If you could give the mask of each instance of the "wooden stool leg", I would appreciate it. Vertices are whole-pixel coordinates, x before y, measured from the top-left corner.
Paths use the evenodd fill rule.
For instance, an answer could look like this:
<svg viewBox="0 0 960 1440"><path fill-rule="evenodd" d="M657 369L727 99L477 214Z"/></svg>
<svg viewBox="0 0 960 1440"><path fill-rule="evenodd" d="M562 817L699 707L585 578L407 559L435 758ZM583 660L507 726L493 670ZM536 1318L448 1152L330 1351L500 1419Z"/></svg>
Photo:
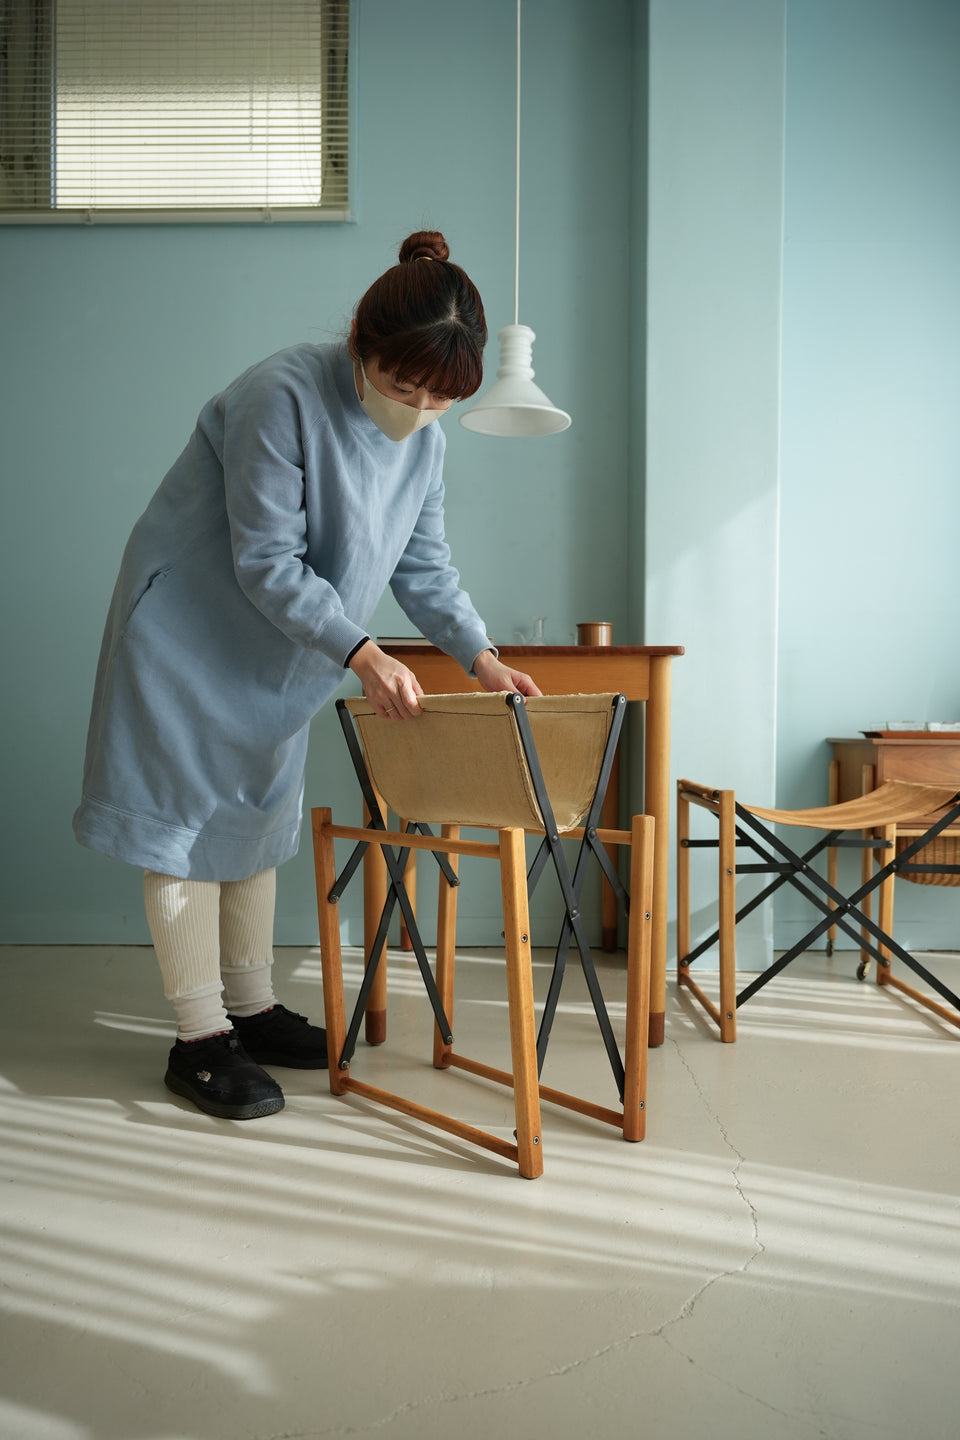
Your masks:
<svg viewBox="0 0 960 1440"><path fill-rule="evenodd" d="M386 867L381 847L370 844L363 859L364 911L364 943L365 963L369 963L371 950L387 895L388 884ZM365 1017L365 1034L367 1042L374 1045L384 1043L386 1036L387 977L387 957L384 951L368 1000ZM364 804L364 825L368 824L370 817L368 807ZM382 798L378 794L377 798L382 814L386 811Z"/></svg>
<svg viewBox="0 0 960 1440"><path fill-rule="evenodd" d="M537 1178L543 1170L531 952L524 837L523 829L512 828L499 832L499 839L514 1096L516 1116L518 1163L523 1178Z"/></svg>
<svg viewBox="0 0 960 1440"><path fill-rule="evenodd" d="M864 847L861 854L861 882L865 885L873 875L875 851L868 847ZM865 915L872 919L873 915L872 902L873 898L872 894L868 894L862 901L860 907ZM867 949L862 948L860 954L862 967L865 974L872 957ZM861 927L861 939L872 941L873 937L865 927ZM868 838L873 832L863 830L862 835L864 839Z"/></svg>
<svg viewBox="0 0 960 1440"><path fill-rule="evenodd" d="M681 793L678 786L676 809L677 847L676 870L677 878L677 981L682 984L689 970L683 963L690 951L690 853L684 842L689 839L690 825L689 821L690 803Z"/></svg>
<svg viewBox="0 0 960 1440"><path fill-rule="evenodd" d="M619 899L605 877L601 887L601 941L604 952L611 953L617 951L619 907ZM614 757L609 781L601 812L601 824L604 828L619 829L619 784L620 766L619 747ZM613 866L617 867L619 847L608 844L605 848Z"/></svg>
<svg viewBox="0 0 960 1440"><path fill-rule="evenodd" d="M881 929L888 935L892 935L895 875L891 874L879 887L878 920ZM896 853L896 825L887 825L880 833L884 840L890 842L890 847L881 852L881 865L886 864L889 858ZM880 943L878 947L888 964L877 964L876 972L877 983L882 985L888 981L890 974L890 949Z"/></svg>
<svg viewBox="0 0 960 1440"><path fill-rule="evenodd" d="M648 1041L653 892L654 830L655 822L651 816L639 815L633 817L631 828L631 869L625 1052L625 1077L623 1107L623 1137L629 1141L641 1141L645 1134L645 1112Z"/></svg>
<svg viewBox="0 0 960 1440"><path fill-rule="evenodd" d="M457 900L458 889L447 881L441 869L439 876L438 912L436 958L436 981L444 1012L452 1027L453 1019ZM453 1045L446 1044L435 1022L434 1033L433 1063L436 1068L449 1068ZM441 837L454 841L460 838L460 825L446 824L441 827ZM458 873L459 855L449 853L448 860L454 873Z"/></svg>
<svg viewBox="0 0 960 1440"><path fill-rule="evenodd" d="M731 1043L736 1040L736 828L735 792L731 790L720 791L719 810L719 905L720 1035L721 1041Z"/></svg>
<svg viewBox="0 0 960 1440"><path fill-rule="evenodd" d="M315 868L320 938L323 1000L329 1059L329 1084L333 1094L343 1094L343 1082L348 1073L339 1069L337 1062L343 1050L346 1035L338 906L328 898L336 880L334 842L328 830L333 820L329 807L312 810Z"/></svg>
<svg viewBox="0 0 960 1440"><path fill-rule="evenodd" d="M864 763L861 767L861 794L866 795L876 787L876 765ZM873 872L874 852L865 846L861 856L861 881L866 884ZM860 966L858 972L861 978L866 974L872 958L869 951L862 948L860 952ZM860 906L867 917L872 919L872 895L867 895ZM861 933L863 939L869 939L869 932L862 928ZM867 839L871 831L862 831L862 838Z"/></svg>
<svg viewBox="0 0 960 1440"><path fill-rule="evenodd" d="M828 804L833 805L839 802L840 763L835 759L830 762L828 773ZM827 881L833 888L837 888L838 868L838 851L834 845L827 849ZM836 941L837 927L833 925L827 930L827 944L828 954L832 953ZM836 909L836 903L832 898L827 901L830 910Z"/></svg>

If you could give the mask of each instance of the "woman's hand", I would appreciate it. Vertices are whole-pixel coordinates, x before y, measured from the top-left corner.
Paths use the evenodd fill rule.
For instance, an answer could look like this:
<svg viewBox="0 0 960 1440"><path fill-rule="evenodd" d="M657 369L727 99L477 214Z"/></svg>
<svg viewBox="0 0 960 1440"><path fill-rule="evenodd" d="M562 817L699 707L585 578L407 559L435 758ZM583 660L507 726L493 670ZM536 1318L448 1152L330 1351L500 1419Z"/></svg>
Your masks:
<svg viewBox="0 0 960 1440"><path fill-rule="evenodd" d="M476 657L473 664L473 672L483 688L489 692L509 691L532 697L540 696L541 692L531 677L522 672L511 669L499 660L491 650L485 650Z"/></svg>
<svg viewBox="0 0 960 1440"><path fill-rule="evenodd" d="M364 694L381 717L392 719L412 718L421 714L418 697L424 693L413 672L399 661L386 654L371 640L367 640L349 661L349 667L361 680Z"/></svg>

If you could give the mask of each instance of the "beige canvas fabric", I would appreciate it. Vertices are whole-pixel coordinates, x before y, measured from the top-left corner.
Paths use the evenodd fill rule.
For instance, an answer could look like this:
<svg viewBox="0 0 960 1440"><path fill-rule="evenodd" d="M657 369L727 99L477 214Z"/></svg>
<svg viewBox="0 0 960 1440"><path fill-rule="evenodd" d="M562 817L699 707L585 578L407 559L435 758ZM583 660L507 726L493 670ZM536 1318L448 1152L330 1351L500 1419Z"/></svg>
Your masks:
<svg viewBox="0 0 960 1440"><path fill-rule="evenodd" d="M874 790L852 800L825 807L788 811L749 806L743 808L760 818L776 823L828 830L841 829L867 829L893 823L902 823L946 809L957 800L956 788L918 784L900 781L889 781Z"/></svg>
<svg viewBox="0 0 960 1440"><path fill-rule="evenodd" d="M515 721L504 692L422 696L422 716L401 722L379 718L365 698L350 698L345 702L356 723L371 780L392 811L405 819L437 824L452 823L496 829L517 826L542 833L543 827ZM548 794L560 832L577 827L592 801L611 720L614 695L610 694L533 697L525 703Z"/></svg>

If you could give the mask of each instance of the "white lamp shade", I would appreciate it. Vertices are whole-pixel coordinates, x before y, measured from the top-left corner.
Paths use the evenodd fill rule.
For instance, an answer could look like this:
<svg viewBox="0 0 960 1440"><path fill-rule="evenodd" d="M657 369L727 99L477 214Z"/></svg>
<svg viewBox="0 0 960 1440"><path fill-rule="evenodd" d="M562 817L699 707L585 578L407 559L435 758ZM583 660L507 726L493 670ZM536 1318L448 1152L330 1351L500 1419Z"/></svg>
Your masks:
<svg viewBox="0 0 960 1440"><path fill-rule="evenodd" d="M571 423L571 416L556 408L533 381L532 349L535 333L527 326L513 323L498 331L500 358L496 381L487 393L459 417L460 424L471 431L505 437L539 436L565 430Z"/></svg>

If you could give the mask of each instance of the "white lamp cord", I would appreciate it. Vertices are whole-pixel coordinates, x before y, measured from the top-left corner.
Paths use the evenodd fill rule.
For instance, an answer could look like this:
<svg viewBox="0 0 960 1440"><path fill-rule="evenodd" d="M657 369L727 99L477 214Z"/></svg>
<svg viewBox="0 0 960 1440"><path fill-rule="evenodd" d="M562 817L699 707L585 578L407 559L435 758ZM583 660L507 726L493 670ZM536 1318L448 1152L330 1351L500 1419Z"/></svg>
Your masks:
<svg viewBox="0 0 960 1440"><path fill-rule="evenodd" d="M519 255L520 233L520 106L521 84L521 0L517 0L516 74L516 146L515 169L515 252L514 325L519 324Z"/></svg>

